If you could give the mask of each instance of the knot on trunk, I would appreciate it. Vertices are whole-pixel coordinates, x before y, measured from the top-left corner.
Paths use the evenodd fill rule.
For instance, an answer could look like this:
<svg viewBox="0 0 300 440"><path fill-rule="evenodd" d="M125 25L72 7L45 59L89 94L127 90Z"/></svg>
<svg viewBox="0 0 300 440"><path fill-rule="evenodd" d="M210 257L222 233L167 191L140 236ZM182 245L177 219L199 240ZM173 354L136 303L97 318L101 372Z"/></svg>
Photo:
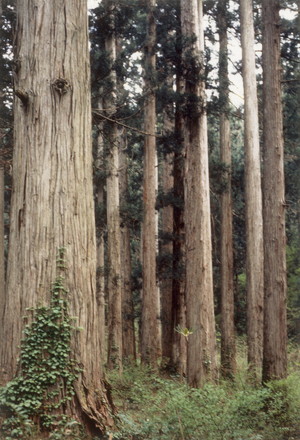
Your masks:
<svg viewBox="0 0 300 440"><path fill-rule="evenodd" d="M70 90L71 86L70 82L67 79L63 78L57 78L52 84L53 89L61 96L65 94Z"/></svg>

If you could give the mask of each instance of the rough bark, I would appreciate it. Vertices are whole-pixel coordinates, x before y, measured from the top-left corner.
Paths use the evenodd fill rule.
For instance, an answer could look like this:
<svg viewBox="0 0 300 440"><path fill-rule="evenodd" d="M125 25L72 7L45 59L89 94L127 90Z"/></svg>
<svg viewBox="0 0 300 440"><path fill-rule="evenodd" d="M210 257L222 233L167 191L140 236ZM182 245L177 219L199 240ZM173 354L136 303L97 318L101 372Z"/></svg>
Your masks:
<svg viewBox="0 0 300 440"><path fill-rule="evenodd" d="M121 270L121 233L120 229L119 194L119 143L118 128L116 124L110 123L107 128L108 145L106 151L106 155L107 177L106 181L107 203L107 243L108 277L107 281L108 297L108 367L122 369L122 293ZM117 85L117 78L114 66L116 59L116 39L114 29L114 6L112 0L106 0L105 3L110 23L110 29L106 37L105 44L105 48L107 53L110 58L110 73L109 77L110 85L105 97L104 105L107 116L113 118L116 111Z"/></svg>
<svg viewBox="0 0 300 440"><path fill-rule="evenodd" d="M246 201L246 229L247 261L247 322L248 356L249 369L254 379L259 377L262 364L263 328L264 279L263 232L262 203L260 159L260 144L256 77L254 41L253 8L252 0L240 0L240 7L242 51L244 91L244 103L245 171Z"/></svg>
<svg viewBox="0 0 300 440"><path fill-rule="evenodd" d="M264 303L264 336L263 359L263 381L285 377L287 373L287 334L286 311L286 259L285 248L286 244L285 227L285 202L283 133L281 89L280 45L279 0L263 0L262 4L263 34L263 150L264 154L263 171L263 214L264 222L263 226L264 234L264 284L265 288Z"/></svg>
<svg viewBox="0 0 300 440"><path fill-rule="evenodd" d="M73 356L84 369L74 384L76 394L66 409L67 413L83 422L91 432L102 431L111 420L100 360L101 346L97 335L99 330L96 295L96 253L92 174L90 83L86 2L55 0L48 2L28 0L18 0L17 5L17 22L15 59L18 67L15 78L15 91L22 91L15 99L15 118L13 184L7 290L3 323L4 333L1 345L1 375L4 383L13 378L17 371L17 362L26 309L49 303L50 289L56 277L56 262L58 248L65 247L67 266L65 277L65 284L69 291L70 315L77 317L77 323L83 330L73 335L71 347Z"/></svg>
<svg viewBox="0 0 300 440"><path fill-rule="evenodd" d="M194 60L194 70L190 73L190 55L184 53L185 58L185 75L193 74L192 80L186 77L185 90L188 110L184 115L185 172L184 186L185 204L186 270L186 291L187 327L193 333L189 336L188 343L187 376L189 384L195 386L200 386L207 380L216 378L216 350L214 309L213 292L210 206L208 165L207 120L205 106L205 85L202 77L203 69L203 53L204 47L202 5L202 1L194 0L181 0L181 9L182 31L184 37L194 37L194 41L190 46ZM198 100L196 104L194 97Z"/></svg>
<svg viewBox="0 0 300 440"><path fill-rule="evenodd" d="M122 282L122 320L123 354L123 359L134 361L136 360L136 345L135 338L134 315L134 307L132 291L132 283L131 279L132 273L130 240L130 228L124 219L121 224L121 242ZM120 159L120 176L119 180L120 186L120 200L126 201L128 189L128 169L126 151L126 132L120 130L120 138L123 140L119 155Z"/></svg>
<svg viewBox="0 0 300 440"><path fill-rule="evenodd" d="M104 228L101 221L101 225L97 229L97 298L99 322L99 335L100 341L103 341L101 345L101 358L102 362L106 361L106 345L104 341L106 340L105 309L105 257ZM104 169L104 144L103 131L104 125L103 121L100 121L97 126L98 130L97 145L97 153L95 163L96 171L98 172L102 169ZM100 213L103 209L105 201L105 195L104 182L99 179L96 186L96 210ZM98 98L98 108L102 113L103 109L103 102L102 98ZM103 90L99 90L100 97Z"/></svg>
<svg viewBox="0 0 300 440"><path fill-rule="evenodd" d="M226 16L228 5L227 0L219 0L218 9L219 45L219 79L220 83L219 90L219 98L221 107L220 120L220 158L222 163L227 168L223 176L226 182L226 187L221 196L221 299L221 372L224 377L233 378L236 370L236 355L235 338L234 315L233 251L232 209L231 178L231 146L229 112L229 87L228 64L228 51L227 20Z"/></svg>
<svg viewBox="0 0 300 440"><path fill-rule="evenodd" d="M155 93L153 85L153 77L155 70L156 59L155 54L156 28L154 15L155 5L155 0L148 0L147 5L148 10L147 27L147 40L145 46L145 89L146 99L144 115L144 124L145 132L151 134L145 136L144 151L143 205L144 210L142 236L142 255L143 277L142 302L141 343L141 357L142 361L156 367L161 350L160 343L160 319L159 294L158 287L156 281L156 234L157 224L155 207L156 199L156 140L154 135L156 123Z"/></svg>
<svg viewBox="0 0 300 440"><path fill-rule="evenodd" d="M2 323L5 300L5 252L4 229L4 167L2 163L0 165L0 318ZM0 90L1 95L0 100L1 114L4 110L3 93L2 87ZM3 144L2 140L4 136L3 128L1 123L0 139L1 145L1 149L3 148ZM2 0L0 2L0 25L2 28L2 15L3 11L2 6Z"/></svg>
<svg viewBox="0 0 300 440"><path fill-rule="evenodd" d="M173 209L173 233L174 237L173 242L173 265L172 308L172 325L174 333L172 363L179 375L186 376L187 352L187 339L178 331L174 329L182 329L186 328L186 313L185 290L185 241L184 237L185 233L184 222L184 168L183 145L183 118L180 105L181 104L177 103L175 117L175 132L178 143L178 148L174 153L174 196L176 203ZM177 73L176 88L178 94L182 94L183 83L178 71Z"/></svg>
<svg viewBox="0 0 300 440"><path fill-rule="evenodd" d="M166 363L169 365L172 358L172 351L174 335L174 329L172 325L172 268L169 263L173 255L173 244L172 240L173 228L173 206L170 204L163 207L161 211L161 224L163 237L160 251L162 255L166 257L166 266L160 284L161 310L162 356ZM164 195L169 194L173 189L174 180L173 175L173 162L174 154L169 152L164 158L162 166L162 188ZM174 129L174 120L172 116L172 111L170 104L164 109L163 122L163 130L166 135L170 134ZM168 88L172 91L173 82L173 78L167 78Z"/></svg>
<svg viewBox="0 0 300 440"><path fill-rule="evenodd" d="M6 284L5 275L5 250L4 227L4 168L0 164L0 318L2 322L5 305L5 288Z"/></svg>

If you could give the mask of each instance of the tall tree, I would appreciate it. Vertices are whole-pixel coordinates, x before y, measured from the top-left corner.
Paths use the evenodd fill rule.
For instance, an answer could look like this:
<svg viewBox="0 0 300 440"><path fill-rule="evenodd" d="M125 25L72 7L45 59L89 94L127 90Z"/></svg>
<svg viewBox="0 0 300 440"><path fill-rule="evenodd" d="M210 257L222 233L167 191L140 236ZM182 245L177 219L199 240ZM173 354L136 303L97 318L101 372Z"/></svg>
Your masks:
<svg viewBox="0 0 300 440"><path fill-rule="evenodd" d="M136 360L136 344L135 337L134 314L134 308L132 288L132 273L131 250L131 244L130 229L125 217L121 223L121 240L122 244L121 249L122 273L122 334L123 342L122 346L123 350L123 359L134 361ZM128 160L126 151L127 135L123 128L118 132L122 143L119 154L120 162L120 177L119 181L120 185L120 200L126 205L128 198Z"/></svg>
<svg viewBox="0 0 300 440"><path fill-rule="evenodd" d="M226 186L221 196L221 271L221 372L224 377L233 377L236 369L236 356L235 339L234 316L233 260L233 241L232 218L231 170L231 141L230 137L229 102L229 85L228 62L228 38L227 34L228 20L227 16L228 4L228 0L219 0L217 14L219 38L219 90L220 112L220 159L225 168L225 176Z"/></svg>
<svg viewBox="0 0 300 440"><path fill-rule="evenodd" d="M81 421L91 432L104 431L104 425L110 421L100 359L100 342L98 338L98 321L96 297L96 255L92 175L90 80L86 2L55 0L47 2L28 0L17 0L17 10L15 94L15 116L13 185L7 291L1 338L1 373L3 381L8 381L16 375L21 337L27 308L33 308L49 303L52 284L57 276L57 251L64 246L66 265L64 272L64 283L69 292L69 303L70 315L75 317L82 330L73 333L71 343L71 355L81 367L74 385L75 396L61 410Z"/></svg>
<svg viewBox="0 0 300 440"><path fill-rule="evenodd" d="M4 237L4 167L2 163L0 163L0 282L1 286L0 291L0 316L2 319L2 314L4 310L5 298L5 254L4 250L5 246ZM4 110L4 101L3 97L4 95L3 88L3 84L1 84L0 93L1 93L0 104L0 115L2 115ZM1 30L3 25L2 15L3 13L2 0L0 2L0 36L2 34ZM0 137L1 146L1 150L3 150L3 139L5 135L3 128L2 120L1 122ZM1 71L1 78L3 74Z"/></svg>
<svg viewBox="0 0 300 440"><path fill-rule="evenodd" d="M119 194L119 135L116 123L109 123L107 129L107 144L106 155L107 177L106 181L107 201L107 241L108 275L107 285L108 293L108 367L122 369L122 292L121 269L121 233L120 229ZM110 0L105 0L104 5L106 9L108 24L107 33L105 41L105 47L109 60L109 75L106 93L104 103L105 111L108 117L114 118L116 111L117 89L116 61L117 57L117 48L114 11L115 7L114 2Z"/></svg>
<svg viewBox="0 0 300 440"><path fill-rule="evenodd" d="M245 175L246 197L246 233L247 239L246 244L247 264L247 325L248 347L248 360L250 373L257 376L260 371L262 364L263 330L264 277L263 225L262 208L261 174L260 165L261 161L260 154L260 146L257 93L254 39L253 8L252 0L240 0L241 37L242 45L243 76L244 88L244 126L245 148Z"/></svg>
<svg viewBox="0 0 300 440"><path fill-rule="evenodd" d="M183 37L190 41L190 46L183 52L184 62L185 95L186 97L184 119L185 175L184 182L185 212L186 262L186 291L187 325L188 329L191 333L188 340L187 365L187 377L190 385L199 386L206 380L215 378L216 372L216 351L212 266L209 181L208 168L207 120L206 113L205 86L203 76L204 26L201 0L181 0L181 20Z"/></svg>
<svg viewBox="0 0 300 440"><path fill-rule="evenodd" d="M181 24L181 16L180 1L177 5L178 14L176 16L176 37L175 41L178 55L175 60L175 70L176 92L178 98L175 104L175 124L174 131L176 142L176 147L174 153L173 175L174 177L174 198L175 202L173 210L173 284L172 316L173 329L186 329L186 312L185 289L185 238L184 215L184 125L183 117L182 100L184 96L183 61L182 52L183 48L183 44ZM187 357L187 338L179 331L174 332L173 355L173 364L178 372L181 376L186 375Z"/></svg>
<svg viewBox="0 0 300 440"><path fill-rule="evenodd" d="M160 250L161 256L166 261L165 268L160 284L161 310L162 342L162 356L169 364L172 358L172 354L174 330L172 323L172 272L170 264L173 254L173 245L172 241L173 227L173 206L169 203L164 203L161 213L162 243ZM173 190L173 160L174 154L169 151L164 157L162 167L162 190L166 199ZM163 111L163 129L166 136L174 131L173 103L166 105ZM169 92L173 89L173 76L169 75L166 79L166 85Z"/></svg>
<svg viewBox="0 0 300 440"><path fill-rule="evenodd" d="M280 18L279 14L280 6L279 0L263 0L262 5L263 39L262 53L263 67L263 179L264 257L264 336L263 359L263 381L285 377L287 373L287 333L286 310L286 262L285 207L284 166L281 79L280 44Z"/></svg>
<svg viewBox="0 0 300 440"><path fill-rule="evenodd" d="M174 194L175 204L173 210L173 268L172 299L172 326L174 330L179 330L174 333L173 352L172 362L175 368L181 376L186 375L187 353L187 339L179 329L186 329L186 312L185 289L185 237L184 218L184 170L183 133L183 117L180 100L176 103L175 118L175 137L177 141L177 147L174 153L174 161L173 170L174 180ZM183 90L184 86L183 82L180 61L176 69L176 91L179 96L183 96Z"/></svg>
<svg viewBox="0 0 300 440"><path fill-rule="evenodd" d="M146 133L144 147L144 167L143 194L144 210L142 240L142 255L143 277L142 300L141 346L141 357L143 362L149 363L155 367L160 353L160 342L159 319L160 312L159 301L159 293L156 281L156 234L157 230L156 223L156 213L155 209L156 199L156 141L155 137L156 117L155 78L156 57L155 53L156 37L155 10L156 0L147 0L147 34L145 46L145 90L146 98L144 116L144 127Z"/></svg>
<svg viewBox="0 0 300 440"><path fill-rule="evenodd" d="M100 222L96 221L97 253L97 278L96 282L97 290L97 298L99 322L99 335L100 341L105 341L106 328L105 317L105 239L104 241L105 229L103 219L102 217ZM97 125L98 132L97 141L96 156L95 160L96 176L99 175L100 170L104 170L104 138L103 134L104 126L104 121L100 120ZM105 201L105 183L104 179L96 178L96 192L95 196L96 220L98 220L97 216L97 212L103 212ZM102 89L100 88L99 93L99 97L97 101L97 109L103 112L103 98ZM106 344L102 343L101 345L101 359L104 361L106 354Z"/></svg>

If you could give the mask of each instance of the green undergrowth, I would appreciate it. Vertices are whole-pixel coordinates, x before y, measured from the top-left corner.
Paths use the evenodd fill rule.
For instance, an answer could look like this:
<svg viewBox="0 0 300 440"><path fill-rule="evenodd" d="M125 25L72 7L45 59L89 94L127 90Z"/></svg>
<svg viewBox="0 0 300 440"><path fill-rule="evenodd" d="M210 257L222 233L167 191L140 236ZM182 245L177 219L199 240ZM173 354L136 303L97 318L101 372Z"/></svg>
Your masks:
<svg viewBox="0 0 300 440"><path fill-rule="evenodd" d="M34 438L39 440L42 434L48 432L50 440L57 440L68 437L74 440L79 439L82 431L80 425L65 414L68 402L72 400L75 393L73 385L81 370L76 361L71 354L71 337L73 332L78 330L75 325L75 319L69 315L68 298L68 290L64 287L64 275L58 275L52 286L50 304L28 309L28 316L23 318L30 323L25 326L21 343L18 375L0 390L0 412L1 420L0 438L5 440L20 439L25 440ZM59 252L57 259L57 268L62 274L65 268L63 247Z"/></svg>
<svg viewBox="0 0 300 440"><path fill-rule="evenodd" d="M113 434L113 439L128 440L160 439L165 440L291 440L300 438L300 432L296 433L300 426L300 373L294 372L285 380L270 383L266 386L256 388L239 379L238 383L224 382L217 385L208 384L201 389L192 389L175 377L165 377L155 374L144 366L125 368L123 376L114 373L110 373L110 379L114 393L114 400L119 410L116 430Z"/></svg>

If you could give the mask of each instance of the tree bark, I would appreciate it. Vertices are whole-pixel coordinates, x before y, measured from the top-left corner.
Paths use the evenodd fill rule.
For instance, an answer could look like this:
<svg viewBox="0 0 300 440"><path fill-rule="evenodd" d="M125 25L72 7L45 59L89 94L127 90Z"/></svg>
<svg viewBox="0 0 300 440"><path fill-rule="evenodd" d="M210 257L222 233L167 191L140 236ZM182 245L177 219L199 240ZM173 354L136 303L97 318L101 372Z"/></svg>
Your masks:
<svg viewBox="0 0 300 440"><path fill-rule="evenodd" d="M141 356L142 362L147 363L157 368L157 361L161 353L160 338L160 318L159 293L156 281L156 245L157 241L156 236L156 213L155 209L156 197L156 140L154 135L156 124L156 103L153 79L155 73L156 61L155 51L156 33L156 27L154 14L155 8L155 0L147 0L148 11L147 26L147 40L145 46L145 89L146 99L144 115L145 124L144 122L145 132L151 134L145 136L144 153L144 164L143 197L144 207L142 237L142 255L143 277L142 302L141 343Z"/></svg>
<svg viewBox="0 0 300 440"><path fill-rule="evenodd" d="M66 409L67 413L79 420L92 432L104 431L106 425L112 422L109 410L100 357L101 349L100 345L96 295L96 253L92 173L90 82L86 2L55 0L48 2L28 0L18 0L17 5L16 59L19 66L15 79L15 90L21 90L29 97L26 101L15 97L15 115L13 184L9 256L8 261L8 284L3 323L4 333L1 346L1 375L6 383L17 374L17 362L26 309L49 302L51 288L56 276L57 250L63 246L66 250L67 268L65 272L65 284L69 291L70 315L78 318L76 322L83 330L73 335L71 345L72 355L83 369L74 385L76 394Z"/></svg>
<svg viewBox="0 0 300 440"><path fill-rule="evenodd" d="M226 187L221 196L221 303L221 372L224 377L233 378L236 370L236 356L235 337L234 314L233 258L232 206L231 181L231 145L230 132L229 109L229 88L228 63L227 13L228 5L228 0L219 0L218 7L218 20L220 44L219 53L219 78L220 84L219 88L220 112L220 157L222 164L226 166L226 170L223 176L226 181Z"/></svg>
<svg viewBox="0 0 300 440"><path fill-rule="evenodd" d="M123 354L123 358L131 362L136 360L136 345L135 336L134 313L134 307L132 291L132 283L131 279L132 275L130 236L130 228L124 219L121 224L121 240L122 244L121 249L122 273L122 320ZM122 140L123 147L120 150L120 177L119 181L120 185L120 194L121 200L126 201L128 189L128 169L126 151L126 134L123 129L119 135Z"/></svg>
<svg viewBox="0 0 300 440"><path fill-rule="evenodd" d="M119 194L119 143L118 128L115 123L109 123L107 130L108 144L106 151L107 177L106 181L107 203L107 241L108 275L107 285L108 293L108 360L107 364L109 368L116 368L122 371L122 292L121 269L121 233L120 229ZM107 116L114 117L116 110L117 88L117 77L114 65L116 61L116 43L114 17L114 6L112 0L105 0L105 2L110 23L110 28L105 41L105 48L110 60L109 89L106 94L104 104Z"/></svg>
<svg viewBox="0 0 300 440"><path fill-rule="evenodd" d="M0 318L2 323L5 303L5 249L4 226L4 172L4 168L3 164L0 164ZM1 114L4 110L3 93L2 86L0 90L1 95L0 102L1 110ZM1 29L3 24L2 15L3 11L2 4L2 0L0 0L0 23ZM1 149L3 149L3 144L2 140L5 134L1 123L0 139L1 145Z"/></svg>
<svg viewBox="0 0 300 440"><path fill-rule="evenodd" d="M101 342L101 359L103 363L106 358L107 348L105 343L106 339L105 305L105 289L106 285L105 278L105 245L104 238L105 230L101 221L101 226L98 227L96 232L97 240L97 298L99 322L99 337ZM103 136L104 122L100 121L97 126L98 131L97 142L97 153L95 163L95 165L97 172L104 169L104 140ZM105 191L104 187L105 183L102 179L98 179L96 187L96 212L102 213L105 201ZM103 113L103 98L98 98L98 109ZM99 95L100 97L103 91L99 89Z"/></svg>
<svg viewBox="0 0 300 440"><path fill-rule="evenodd" d="M187 376L189 385L199 387L207 380L216 378L216 346L212 271L212 259L208 162L207 123L205 104L205 86L202 78L204 41L203 28L202 1L194 0L181 0L181 9L182 31L183 37L189 38L194 37L195 41L190 44L189 50L183 54L185 61L185 82L186 106L184 134L185 156L185 177L184 181L185 199L186 277L186 292L187 324L188 330L193 333L188 338ZM190 71L190 50L193 56L193 72ZM191 74L192 78L186 77Z"/></svg>
<svg viewBox="0 0 300 440"><path fill-rule="evenodd" d="M263 177L264 255L264 284L265 288L264 305L264 336L263 359L263 381L274 379L284 378L287 373L287 333L286 310L286 257L285 248L286 244L285 223L284 159L281 84L280 49L280 21L279 12L280 6L278 0L263 0L262 4L263 34L263 141L264 156Z"/></svg>
<svg viewBox="0 0 300 440"><path fill-rule="evenodd" d="M173 231L173 206L169 204L161 209L161 224L163 237L162 239L163 243L160 250L161 254L166 257L166 266L160 284L161 309L162 345L162 356L168 366L172 358L172 353L174 334L174 329L172 325L172 266L169 264L173 255L173 243L172 239ZM168 195L173 189L174 182L173 171L174 153L169 153L164 156L162 167L162 188L164 195ZM163 129L166 136L174 131L174 119L172 113L172 106L168 105L164 110L163 115ZM167 78L167 85L170 91L173 86L173 76Z"/></svg>
<svg viewBox="0 0 300 440"><path fill-rule="evenodd" d="M187 352L187 340L178 330L186 328L186 312L185 289L185 239L184 216L184 168L183 145L183 117L179 102L177 103L175 117L175 134L178 141L178 149L174 153L174 196L176 203L173 209L173 218L174 228L173 233L174 237L173 242L173 270L172 303L172 325L174 333L173 351L172 358L172 363L179 375L186 376ZM179 73L177 71L176 89L178 94L182 94L183 83Z"/></svg>
<svg viewBox="0 0 300 440"><path fill-rule="evenodd" d="M5 288L6 284L5 269L5 240L4 233L5 235L4 226L4 189L5 191L4 184L4 167L0 165L0 284L0 318L3 323L3 315L5 307ZM0 334L1 336L1 331Z"/></svg>
<svg viewBox="0 0 300 440"><path fill-rule="evenodd" d="M260 160L260 147L257 90L256 79L254 40L253 9L252 0L240 0L240 7L242 52L243 67L244 97L245 160L246 211L247 275L247 322L248 358L249 370L255 381L260 375L262 363L263 329L264 278L263 271L264 266L263 233L262 200Z"/></svg>

